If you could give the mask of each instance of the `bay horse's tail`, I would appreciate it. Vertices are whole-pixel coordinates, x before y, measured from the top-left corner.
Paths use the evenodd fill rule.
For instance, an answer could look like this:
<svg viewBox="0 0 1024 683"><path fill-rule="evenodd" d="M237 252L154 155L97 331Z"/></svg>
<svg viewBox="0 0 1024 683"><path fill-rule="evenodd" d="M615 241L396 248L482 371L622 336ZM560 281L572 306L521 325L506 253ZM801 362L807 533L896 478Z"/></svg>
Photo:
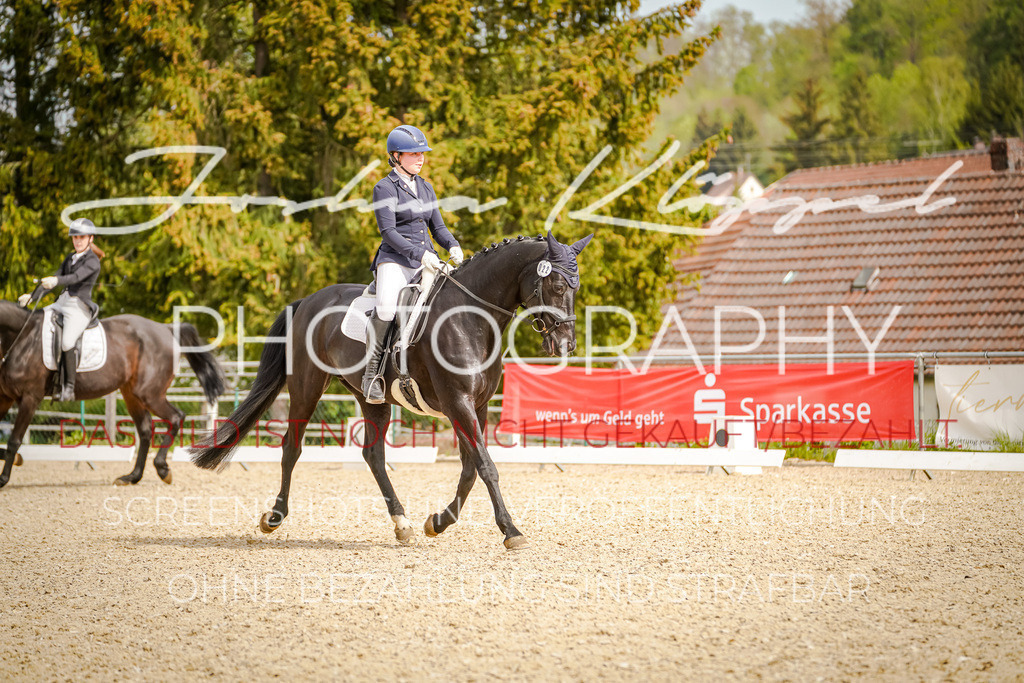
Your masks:
<svg viewBox="0 0 1024 683"><path fill-rule="evenodd" d="M226 387L223 371L213 355L208 352L185 351L184 355L195 373L209 403L214 404L219 396L224 393ZM179 327L179 341L182 346L189 346L195 348L201 346L202 341L193 325L186 323L181 323Z"/></svg>
<svg viewBox="0 0 1024 683"><path fill-rule="evenodd" d="M226 461L238 446L241 440L253 427L277 397L286 382L286 360L287 344L273 343L264 346L255 380L247 397L217 429L192 447L192 462L203 469L213 469L226 466ZM289 317L287 308L277 318L267 333L267 337L283 337L287 331ZM293 313L301 303L301 299L289 305Z"/></svg>

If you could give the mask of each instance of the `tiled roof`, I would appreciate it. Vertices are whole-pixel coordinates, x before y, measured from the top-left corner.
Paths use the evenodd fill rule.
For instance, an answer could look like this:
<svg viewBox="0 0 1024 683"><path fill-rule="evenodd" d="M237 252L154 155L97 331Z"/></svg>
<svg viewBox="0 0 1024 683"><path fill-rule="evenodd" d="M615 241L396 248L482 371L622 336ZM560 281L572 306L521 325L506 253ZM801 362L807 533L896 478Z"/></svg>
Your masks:
<svg viewBox="0 0 1024 683"><path fill-rule="evenodd" d="M1024 351L1024 167L1021 140L1009 140L1016 168L993 172L988 152L972 150L909 160L798 170L769 187L762 200L770 204L746 212L722 234L708 237L692 253L674 262L680 274L700 272L699 291L694 284L679 284L675 303L698 353L714 353L715 307L740 306L756 310L765 321L765 339L752 353L778 353L780 319L779 306L783 306L786 337L826 335L827 307L833 306L834 352L865 352L865 346L842 307L847 307L869 340L874 340L896 306L901 308L875 351L889 352ZM772 227L800 200L825 202L877 195L881 205L918 198L957 161L963 164L920 202L926 207L954 197L955 203L921 214L913 206L874 214L852 205L804 215L794 226L777 233ZM758 338L758 323L752 314L721 312L722 346L750 345ZM871 289L851 291L851 285L865 267L878 267L877 279ZM825 353L825 343L786 341L786 353ZM678 354L684 348L680 333L673 328L657 352ZM782 281L791 270L795 274L787 284Z"/></svg>

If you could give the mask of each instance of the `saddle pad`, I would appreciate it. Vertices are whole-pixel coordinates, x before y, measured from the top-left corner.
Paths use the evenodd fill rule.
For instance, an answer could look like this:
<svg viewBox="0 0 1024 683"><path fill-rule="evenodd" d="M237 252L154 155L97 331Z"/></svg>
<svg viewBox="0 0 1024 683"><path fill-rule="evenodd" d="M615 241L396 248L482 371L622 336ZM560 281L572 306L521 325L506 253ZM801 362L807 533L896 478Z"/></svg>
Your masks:
<svg viewBox="0 0 1024 683"><path fill-rule="evenodd" d="M401 305L412 308L408 320L402 320L403 325L398 347L406 350L411 342L410 338L420 318L429 309L424 305L435 278L435 274L421 271L422 277L414 278L412 282L401 290L399 300ZM343 334L354 340L365 344L367 340L366 330L368 322L367 312L373 309L375 304L375 280L350 304L341 325ZM416 294L416 299L410 304L406 299L411 288Z"/></svg>
<svg viewBox="0 0 1024 683"><path fill-rule="evenodd" d="M368 322L367 312L373 309L375 302L375 296L369 296L363 294L352 301L341 324L342 331L347 337L364 344L366 343L366 329Z"/></svg>
<svg viewBox="0 0 1024 683"><path fill-rule="evenodd" d="M77 370L78 373L93 371L102 368L106 361L107 351L106 335L102 322L94 327L85 330L82 339L82 351ZM58 366L53 354L53 340L55 332L54 315L53 310L46 306L44 310L44 318L42 340L42 352L44 365L48 370L55 371Z"/></svg>

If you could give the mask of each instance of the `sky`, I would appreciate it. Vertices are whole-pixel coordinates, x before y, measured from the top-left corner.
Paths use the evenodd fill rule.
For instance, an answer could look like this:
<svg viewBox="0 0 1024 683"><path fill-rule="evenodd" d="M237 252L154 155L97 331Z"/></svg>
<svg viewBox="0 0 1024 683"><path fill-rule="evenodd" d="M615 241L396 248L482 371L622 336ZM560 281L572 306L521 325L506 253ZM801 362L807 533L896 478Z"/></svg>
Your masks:
<svg viewBox="0 0 1024 683"><path fill-rule="evenodd" d="M790 22L801 16L804 12L803 4L798 0L705 0L700 14L705 16L731 4L742 10L749 10L760 23L767 24L775 20ZM641 14L648 14L662 7L678 3L672 0L641 0Z"/></svg>

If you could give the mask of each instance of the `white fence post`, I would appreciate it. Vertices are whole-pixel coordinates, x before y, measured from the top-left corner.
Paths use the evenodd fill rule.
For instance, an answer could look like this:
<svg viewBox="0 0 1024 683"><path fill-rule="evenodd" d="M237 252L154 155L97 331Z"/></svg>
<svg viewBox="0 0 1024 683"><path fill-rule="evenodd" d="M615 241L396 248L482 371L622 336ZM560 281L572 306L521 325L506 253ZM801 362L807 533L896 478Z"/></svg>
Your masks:
<svg viewBox="0 0 1024 683"><path fill-rule="evenodd" d="M107 435L112 439L116 432L116 421L117 417L116 404L116 393L105 395L105 423Z"/></svg>

